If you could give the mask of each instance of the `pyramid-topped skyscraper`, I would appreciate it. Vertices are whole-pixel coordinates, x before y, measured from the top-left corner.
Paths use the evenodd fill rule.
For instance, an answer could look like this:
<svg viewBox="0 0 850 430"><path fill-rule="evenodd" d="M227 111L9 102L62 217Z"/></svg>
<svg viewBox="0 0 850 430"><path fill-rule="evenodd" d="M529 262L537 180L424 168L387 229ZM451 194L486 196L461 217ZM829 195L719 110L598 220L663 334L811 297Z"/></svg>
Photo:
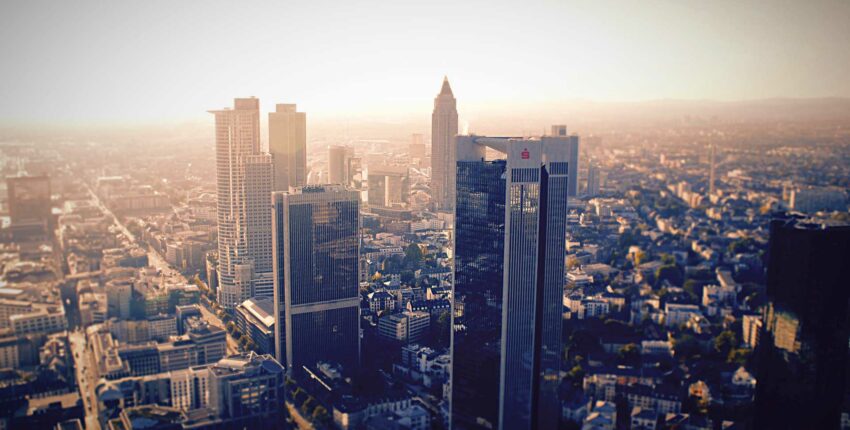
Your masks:
<svg viewBox="0 0 850 430"><path fill-rule="evenodd" d="M437 209L449 211L453 210L456 167L456 150L455 137L458 131L458 113L456 107L456 101L448 80L445 76L441 89L434 101L434 109L432 115L432 131L431 135L432 143L431 153L432 175L431 187L432 201Z"/></svg>

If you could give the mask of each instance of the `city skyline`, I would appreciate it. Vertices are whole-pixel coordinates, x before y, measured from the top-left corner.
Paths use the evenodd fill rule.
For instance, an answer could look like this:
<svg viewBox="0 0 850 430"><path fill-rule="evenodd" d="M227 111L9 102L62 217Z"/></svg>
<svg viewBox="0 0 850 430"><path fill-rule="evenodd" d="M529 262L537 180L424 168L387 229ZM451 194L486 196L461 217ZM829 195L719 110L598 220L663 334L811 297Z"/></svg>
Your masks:
<svg viewBox="0 0 850 430"><path fill-rule="evenodd" d="M850 172L850 1L612 0L283 2L206 0L130 2L10 0L0 8L0 221L0 428L71 430L718 430L805 429L850 430Z"/></svg>

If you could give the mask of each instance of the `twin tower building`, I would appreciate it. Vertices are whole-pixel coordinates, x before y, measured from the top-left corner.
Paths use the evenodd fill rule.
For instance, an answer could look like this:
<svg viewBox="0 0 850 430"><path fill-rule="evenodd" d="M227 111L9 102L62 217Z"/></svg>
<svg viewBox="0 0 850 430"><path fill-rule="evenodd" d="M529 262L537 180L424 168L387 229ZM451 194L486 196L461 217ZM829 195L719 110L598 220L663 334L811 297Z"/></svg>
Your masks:
<svg viewBox="0 0 850 430"><path fill-rule="evenodd" d="M561 348L561 324L568 196L574 193L578 142L577 136L567 136L565 127L555 126L551 136L532 138L457 136L457 109L447 79L435 101L432 123L432 201L439 210L455 212L453 309L452 313L450 425L454 429L556 429L560 415L558 394ZM276 316L276 356L294 374L323 362L341 364L345 373L354 376L360 363L358 260L359 256L359 192L340 185L304 186L304 114L295 112L294 105L278 105L277 111L269 114L269 154L259 153L259 107L256 99L236 99L234 109L215 110L219 224L218 297L223 306L231 308L256 294L274 297ZM487 158L493 151L501 156Z"/></svg>

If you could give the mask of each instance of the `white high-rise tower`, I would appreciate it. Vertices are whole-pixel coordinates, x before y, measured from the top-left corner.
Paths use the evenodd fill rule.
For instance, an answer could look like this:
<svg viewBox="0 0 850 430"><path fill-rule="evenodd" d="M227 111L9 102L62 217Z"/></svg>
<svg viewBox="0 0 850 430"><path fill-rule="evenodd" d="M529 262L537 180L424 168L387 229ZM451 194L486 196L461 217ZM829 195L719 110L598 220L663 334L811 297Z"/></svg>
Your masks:
<svg viewBox="0 0 850 430"><path fill-rule="evenodd" d="M232 308L259 292L261 296L272 294L271 262L271 180L273 170L270 155L260 153L259 101L254 97L234 100L234 108L210 111L215 117L216 143L218 250L218 301L224 308Z"/></svg>

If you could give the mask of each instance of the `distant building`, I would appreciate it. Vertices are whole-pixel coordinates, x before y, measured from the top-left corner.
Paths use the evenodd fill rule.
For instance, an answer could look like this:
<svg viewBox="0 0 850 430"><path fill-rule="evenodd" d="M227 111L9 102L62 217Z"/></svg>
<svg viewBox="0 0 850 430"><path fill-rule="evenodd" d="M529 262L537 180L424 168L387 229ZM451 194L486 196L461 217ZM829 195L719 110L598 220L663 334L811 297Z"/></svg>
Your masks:
<svg viewBox="0 0 850 430"><path fill-rule="evenodd" d="M350 161L354 155L353 148L345 146L335 145L328 146L328 183L332 184L349 185L350 171Z"/></svg>
<svg viewBox="0 0 850 430"><path fill-rule="evenodd" d="M431 195L435 207L442 210L451 210L454 206L454 195L456 168L456 146L455 137L458 132L458 113L456 107L456 101L446 76L442 84L441 90L434 101L434 109L432 115L431 144L431 163L432 167L431 182Z"/></svg>
<svg viewBox="0 0 850 430"><path fill-rule="evenodd" d="M369 170L368 179L368 200L370 207L382 208L387 207L406 206L408 201L409 187L409 175L407 167L399 166L382 166Z"/></svg>
<svg viewBox="0 0 850 430"><path fill-rule="evenodd" d="M273 191L286 191L291 187L305 186L307 177L306 156L306 113L297 111L295 104L277 104L275 112L269 112L269 151L273 159L274 167L274 174Z"/></svg>
<svg viewBox="0 0 850 430"><path fill-rule="evenodd" d="M47 230L52 223L51 187L49 178L45 176L21 176L6 178L7 186L8 208L12 227L32 225Z"/></svg>
<svg viewBox="0 0 850 430"><path fill-rule="evenodd" d="M807 213L811 213L819 211L845 211L847 208L847 196L845 191L837 188L817 187L797 187L790 192L789 206L792 210Z"/></svg>
<svg viewBox="0 0 850 430"><path fill-rule="evenodd" d="M420 167L427 167L426 156L426 147L423 134L415 133L411 137L411 142L409 146L409 156L411 164Z"/></svg>

